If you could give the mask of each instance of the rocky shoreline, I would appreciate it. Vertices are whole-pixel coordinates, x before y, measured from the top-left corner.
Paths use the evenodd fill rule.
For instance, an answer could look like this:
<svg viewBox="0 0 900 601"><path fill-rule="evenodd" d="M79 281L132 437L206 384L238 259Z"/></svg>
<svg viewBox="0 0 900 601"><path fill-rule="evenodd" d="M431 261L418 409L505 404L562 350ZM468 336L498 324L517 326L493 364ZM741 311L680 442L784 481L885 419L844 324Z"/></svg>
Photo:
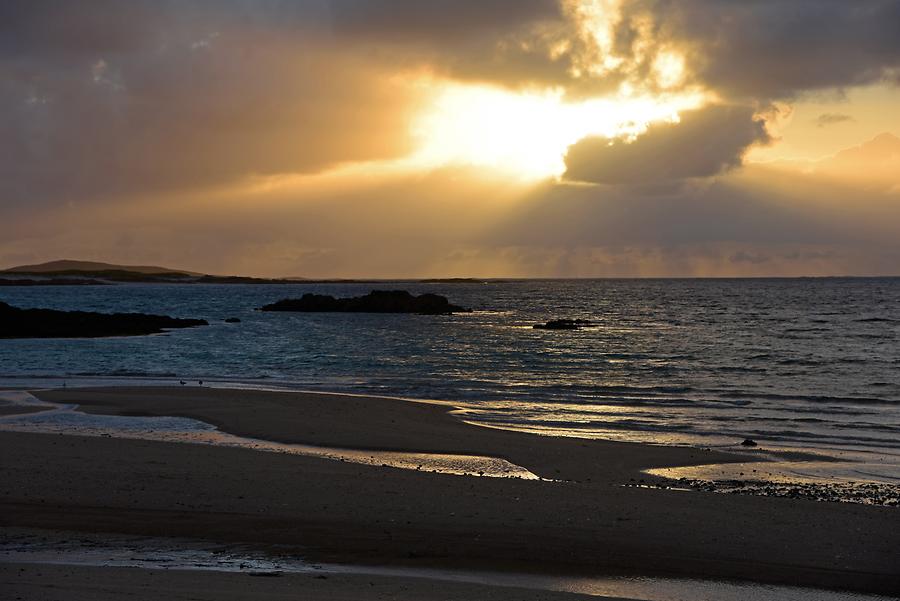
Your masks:
<svg viewBox="0 0 900 601"><path fill-rule="evenodd" d="M96 312L74 311L64 311L48 309L22 309L0 302L0 339L39 338L85 338L158 334L170 329L194 327L208 325L207 320L174 318L168 316L134 313L118 313L108 314Z"/></svg>
<svg viewBox="0 0 900 601"><path fill-rule="evenodd" d="M824 502L838 502L890 507L900 507L900 486L880 483L852 483L848 482L828 483L796 482L773 482L765 480L749 480L723 479L711 480L688 478L679 478L650 484L633 479L625 486L670 489L679 488L707 492L799 499Z"/></svg>

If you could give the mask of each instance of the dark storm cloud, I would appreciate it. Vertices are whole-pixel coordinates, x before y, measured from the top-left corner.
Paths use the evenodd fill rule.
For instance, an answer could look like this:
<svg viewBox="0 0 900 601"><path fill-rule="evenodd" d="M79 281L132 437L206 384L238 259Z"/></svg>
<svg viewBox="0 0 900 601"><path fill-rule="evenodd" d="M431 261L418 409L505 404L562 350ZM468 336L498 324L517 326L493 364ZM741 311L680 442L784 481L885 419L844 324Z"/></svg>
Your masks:
<svg viewBox="0 0 900 601"><path fill-rule="evenodd" d="M607 92L625 80L650 89L657 87L652 67L659 53L677 50L687 57L687 84L703 84L733 101L786 99L811 91L867 84L886 78L896 80L900 75L900 0L622 0L621 17L614 26L611 49L598 48L579 24L578 3L555 0L487 0L458 3L435 0L337 0L331 4L335 31L350 43L362 40L392 49L407 61L421 60L456 77L480 79L513 86L539 84L563 86L572 97ZM610 58L617 60L596 72L585 72L585 66Z"/></svg>
<svg viewBox="0 0 900 601"><path fill-rule="evenodd" d="M672 44L688 49L691 68L695 80L733 97L767 99L792 97L802 92L872 83L886 77L896 78L900 62L900 3L896 0L677 0L636 0L625 4L625 17L618 31L619 48L627 52L629 41L635 39L634 18L640 15L651 15L654 23L653 43L660 47Z"/></svg>
<svg viewBox="0 0 900 601"><path fill-rule="evenodd" d="M444 71L479 72L486 78L533 69L522 56L494 65L489 58L499 41L522 26L560 17L556 0L486 0L476 3L399 0L217 0L94 0L88 3L45 0L0 2L0 193L4 207L161 193L170 190L222 184L253 174L312 173L345 162L395 158L410 151L409 116L415 112L417 91L392 76L399 69L448 64Z"/></svg>
<svg viewBox="0 0 900 601"><path fill-rule="evenodd" d="M327 34L328 6L311 3L265 2L118 2L107 0L91 4L31 1L4 3L0 50L0 191L5 209L16 204L61 203L98 197L156 193L166 190L224 183L253 174L317 171L340 162L395 157L408 152L410 141L403 134L413 97L365 57L353 56L332 45Z"/></svg>
<svg viewBox="0 0 900 601"><path fill-rule="evenodd" d="M653 64L659 53L676 49L687 57L688 84L700 83L738 101L790 98L804 92L871 83L886 77L896 79L900 70L900 0L630 0L623 0L620 18L614 28L611 49L596 48L588 32L579 29L577 4L556 0L490 0L456 3L433 0L337 0L331 4L335 31L351 44L362 41L395 51L394 60L423 61L456 77L480 79L515 86L531 84L561 85L574 97L608 91L625 80L654 89ZM621 59L595 73L584 73L587 64L609 58Z"/></svg>
<svg viewBox="0 0 900 601"><path fill-rule="evenodd" d="M342 43L367 51L374 51L386 62L410 66L424 66L438 73L458 79L487 82L516 88L529 85L564 85L572 82L568 74L574 59L573 52L580 47L576 43L570 51L551 58L549 47L560 40L572 38L572 23L565 20L560 0L486 0L467 2L448 2L444 0L337 0L332 5L333 32Z"/></svg>
<svg viewBox="0 0 900 601"><path fill-rule="evenodd" d="M578 29L574 13L555 0L484 0L469 2L434 0L94 0L76 3L54 0L8 0L0 3L0 208L142 194L223 184L255 174L313 173L341 163L399 157L410 151L409 122L419 99L394 75L404 68L510 86L555 85L576 96L599 92L630 78L645 79L656 52L670 46L687 52L689 80L698 81L726 97L765 101L809 90L871 82L898 68L900 1L876 0L861 2L794 0L700 1L626 0L613 51L625 60L600 74L577 73L598 52ZM663 165L644 144L605 148L599 140L582 140L569 154L569 176L590 181L662 180L707 175L738 163L742 148L763 138L750 118L721 121L710 118L697 126L724 127L725 140L717 141L690 126L690 118L666 135L655 129L649 134L675 152L672 165ZM651 173L638 173L634 155L642 148ZM637 19L650 16L650 39L641 39ZM702 150L690 159L676 156L681 143ZM609 172L605 160L622 165L624 175ZM696 139L681 139L678 133L690 130ZM717 159L706 151L721 150Z"/></svg>
<svg viewBox="0 0 900 601"><path fill-rule="evenodd" d="M162 22L160 11L152 9L152 5L144 2L132 2L129 6L119 0L97 0L88 7L82 3L45 0L13 1L0 3L0 56L7 60L11 58L32 59L51 56L56 60L76 59L101 53L133 52L141 48Z"/></svg>
<svg viewBox="0 0 900 601"><path fill-rule="evenodd" d="M609 184L648 184L715 175L729 168L740 165L744 150L752 144L768 142L769 138L762 121L755 119L753 108L740 106L712 106L702 109L684 112L679 123L663 123L651 125L647 132L631 142L620 140L611 142L605 138L595 137L583 139L570 147L565 160L567 169L564 178L580 181Z"/></svg>
<svg viewBox="0 0 900 601"><path fill-rule="evenodd" d="M336 0L331 7L336 32L352 36L360 36L379 40L392 39L397 42L412 41L428 44L441 44L486 35L496 38L519 27L547 20L558 20L562 18L558 0L483 0L476 2L448 2L444 0Z"/></svg>
<svg viewBox="0 0 900 601"><path fill-rule="evenodd" d="M331 8L329 0L303 0L294 2L287 0L91 0L83 2L71 2L56 0L9 0L0 4L0 55L34 58L53 55L56 60L79 59L85 56L108 55L156 51L183 38L212 32L219 28L260 28L298 32L329 29Z"/></svg>

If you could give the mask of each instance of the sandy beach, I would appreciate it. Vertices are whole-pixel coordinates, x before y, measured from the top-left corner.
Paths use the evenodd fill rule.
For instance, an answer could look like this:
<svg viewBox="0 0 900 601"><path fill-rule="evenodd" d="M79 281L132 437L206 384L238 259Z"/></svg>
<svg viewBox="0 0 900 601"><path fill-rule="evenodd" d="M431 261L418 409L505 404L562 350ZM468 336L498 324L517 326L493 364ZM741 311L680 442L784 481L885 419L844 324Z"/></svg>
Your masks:
<svg viewBox="0 0 900 601"><path fill-rule="evenodd" d="M338 601L415 599L425 601L468 601L475 599L490 601L513 599L524 601L577 601L597 598L577 594L429 580L425 579L346 574L340 575L283 575L279 577L249 577L244 574L210 572L73 566L0 564L0 587L12 598L47 601L63 598L69 601L112 601L126 597L135 601L153 601L164 598L173 601L194 601L201 599L240 601L247 599L302 599L312 601ZM617 598L605 597L611 601Z"/></svg>
<svg viewBox="0 0 900 601"><path fill-rule="evenodd" d="M449 413L450 406L384 398L195 388L146 387L36 391L41 400L79 404L85 412L125 415L178 415L205 421L228 433L281 442L382 450L476 454L502 457L548 480L537 481L457 476L213 446L27 433L0 433L0 511L3 526L197 539L251 545L295 553L317 561L591 575L618 573L750 581L890 594L900 590L900 515L895 508L622 486L647 468L746 460L746 456L689 448L546 437L469 425ZM6 565L2 580L35 592L34 573ZM47 572L81 581L97 576L85 568L47 568ZM375 594L347 593L347 598L391 598L387 588ZM310 588L308 598L343 598L336 593ZM485 593L459 591L459 598L494 598ZM122 572L115 572L109 590L121 585ZM162 575L176 589L181 575ZM456 598L415 594L409 598ZM228 587L234 598L241 598L239 588ZM133 569L141 582L151 576ZM45 598L27 591L23 598ZM501 598L532 598L518 594Z"/></svg>

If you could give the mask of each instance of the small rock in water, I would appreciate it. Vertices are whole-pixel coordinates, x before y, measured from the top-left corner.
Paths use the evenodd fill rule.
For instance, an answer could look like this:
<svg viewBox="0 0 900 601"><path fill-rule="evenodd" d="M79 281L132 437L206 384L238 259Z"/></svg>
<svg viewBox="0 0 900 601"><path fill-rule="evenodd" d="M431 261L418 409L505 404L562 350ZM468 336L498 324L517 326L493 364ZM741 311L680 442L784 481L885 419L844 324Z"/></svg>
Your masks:
<svg viewBox="0 0 900 601"><path fill-rule="evenodd" d="M754 440L747 438L741 444L741 446L750 447L754 447L758 446L757 444Z"/></svg>
<svg viewBox="0 0 900 601"><path fill-rule="evenodd" d="M580 319L559 319L549 321L543 324L536 324L532 327L535 329L558 330L573 330L592 325L591 321Z"/></svg>
<svg viewBox="0 0 900 601"><path fill-rule="evenodd" d="M224 320L225 323L239 323L242 321L238 318L234 317L229 317Z"/></svg>

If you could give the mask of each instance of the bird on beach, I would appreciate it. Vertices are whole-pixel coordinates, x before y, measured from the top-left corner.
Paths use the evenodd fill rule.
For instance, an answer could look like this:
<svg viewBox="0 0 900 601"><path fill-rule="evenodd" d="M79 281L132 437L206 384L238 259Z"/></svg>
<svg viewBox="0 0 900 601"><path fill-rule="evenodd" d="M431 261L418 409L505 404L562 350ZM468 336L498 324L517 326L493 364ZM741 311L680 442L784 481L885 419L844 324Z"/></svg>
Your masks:
<svg viewBox="0 0 900 601"><path fill-rule="evenodd" d="M187 384L186 383L184 380L180 380L180 384L183 386Z"/></svg>

